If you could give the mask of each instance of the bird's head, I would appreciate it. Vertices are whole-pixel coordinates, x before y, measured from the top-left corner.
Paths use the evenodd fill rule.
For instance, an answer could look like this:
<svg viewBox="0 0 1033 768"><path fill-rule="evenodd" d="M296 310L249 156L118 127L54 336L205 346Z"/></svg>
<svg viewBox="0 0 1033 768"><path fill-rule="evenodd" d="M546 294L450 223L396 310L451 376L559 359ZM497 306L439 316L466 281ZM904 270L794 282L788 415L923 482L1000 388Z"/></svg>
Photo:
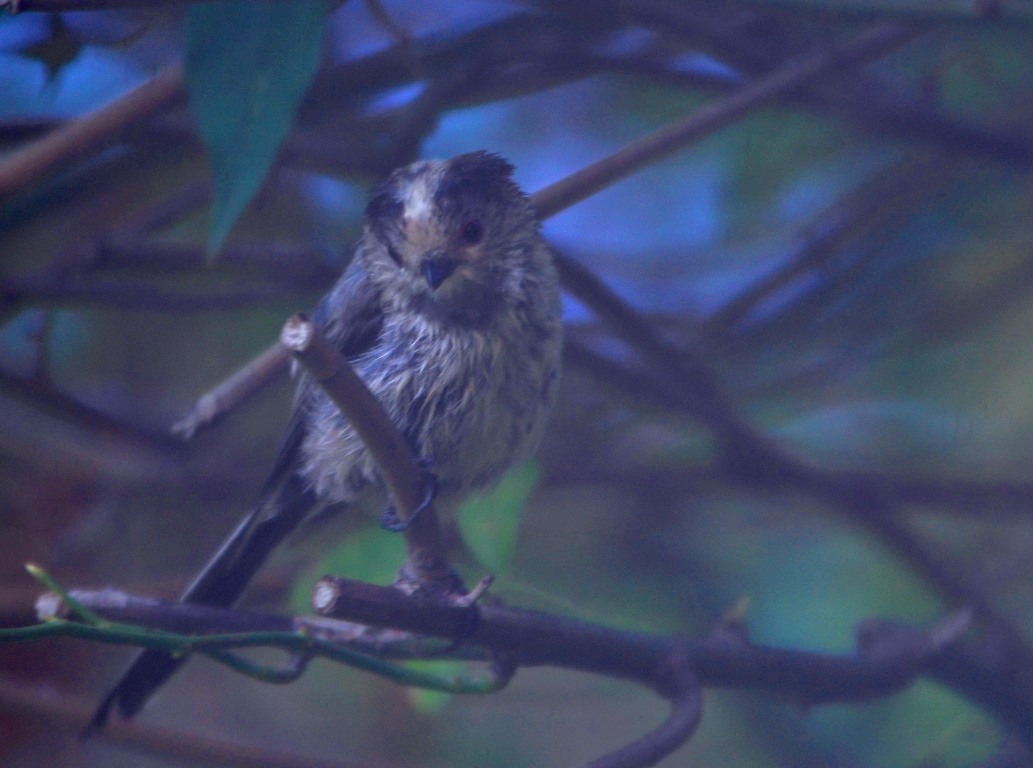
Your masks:
<svg viewBox="0 0 1033 768"><path fill-rule="evenodd" d="M538 225L526 197L512 180L512 166L499 156L477 151L441 161L420 161L398 170L373 191L366 213L366 234L372 277L387 295L426 316L470 324L489 322L499 301L504 303L526 261L526 254L538 241Z"/></svg>

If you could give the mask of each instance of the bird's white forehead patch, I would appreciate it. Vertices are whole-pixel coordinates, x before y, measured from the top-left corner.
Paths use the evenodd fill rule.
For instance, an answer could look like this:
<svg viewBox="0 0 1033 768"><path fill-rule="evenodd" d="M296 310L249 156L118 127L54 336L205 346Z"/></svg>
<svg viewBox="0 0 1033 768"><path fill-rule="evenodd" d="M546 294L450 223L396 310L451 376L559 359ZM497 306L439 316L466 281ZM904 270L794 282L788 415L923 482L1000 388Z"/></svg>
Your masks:
<svg viewBox="0 0 1033 768"><path fill-rule="evenodd" d="M402 198L404 216L407 222L424 224L432 218L434 192L437 186L437 174L421 173L416 176L404 191Z"/></svg>

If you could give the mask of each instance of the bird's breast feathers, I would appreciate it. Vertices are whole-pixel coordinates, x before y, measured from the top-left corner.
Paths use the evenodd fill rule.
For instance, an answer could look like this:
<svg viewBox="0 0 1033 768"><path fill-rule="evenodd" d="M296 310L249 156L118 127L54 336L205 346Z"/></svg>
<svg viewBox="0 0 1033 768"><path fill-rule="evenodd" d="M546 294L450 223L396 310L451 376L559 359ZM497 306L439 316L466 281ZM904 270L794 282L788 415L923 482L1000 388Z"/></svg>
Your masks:
<svg viewBox="0 0 1033 768"><path fill-rule="evenodd" d="M508 467L528 457L538 443L554 397L558 378L560 334L558 323L545 334L532 339L520 334L441 326L414 314L386 320L379 342L352 363L417 454L437 477L441 491L463 491L485 485L497 479ZM304 450L308 453L309 480L319 495L348 502L376 476L372 460L361 441L341 415L332 413L312 419ZM334 405L319 392L318 409L336 410Z"/></svg>

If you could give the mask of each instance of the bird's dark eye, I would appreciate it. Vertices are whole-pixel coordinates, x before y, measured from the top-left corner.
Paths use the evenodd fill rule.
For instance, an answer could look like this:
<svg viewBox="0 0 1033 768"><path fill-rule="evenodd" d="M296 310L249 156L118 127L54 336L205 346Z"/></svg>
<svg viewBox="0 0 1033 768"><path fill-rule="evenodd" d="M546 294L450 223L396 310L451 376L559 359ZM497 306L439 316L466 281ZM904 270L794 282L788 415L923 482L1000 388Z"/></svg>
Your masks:
<svg viewBox="0 0 1033 768"><path fill-rule="evenodd" d="M484 233L483 227L479 220L474 219L466 221L462 226L461 231L461 238L466 245L471 246L478 244L483 239Z"/></svg>

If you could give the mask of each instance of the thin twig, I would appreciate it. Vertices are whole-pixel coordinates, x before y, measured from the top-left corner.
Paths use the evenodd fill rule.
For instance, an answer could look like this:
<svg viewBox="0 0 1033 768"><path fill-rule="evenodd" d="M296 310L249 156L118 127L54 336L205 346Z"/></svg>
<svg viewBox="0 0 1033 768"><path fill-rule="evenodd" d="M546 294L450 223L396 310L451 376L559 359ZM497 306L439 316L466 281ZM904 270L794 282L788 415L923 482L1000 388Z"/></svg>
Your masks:
<svg viewBox="0 0 1033 768"><path fill-rule="evenodd" d="M182 68L177 65L170 65L152 78L123 96L81 118L71 121L42 138L6 156L0 163L0 204L26 190L40 179L53 173L69 162L112 141L124 131L151 117L154 113L177 103L184 97Z"/></svg>
<svg viewBox="0 0 1033 768"><path fill-rule="evenodd" d="M918 28L908 25L889 23L872 28L829 50L820 52L798 63L792 63L737 90L725 97L700 108L688 116L624 147L617 152L549 186L532 196L532 203L541 218L546 218L596 193L636 170L706 135L710 134L812 82L830 71L847 66L857 66L875 59L912 40L919 34Z"/></svg>
<svg viewBox="0 0 1033 768"><path fill-rule="evenodd" d="M69 590L70 597L102 618L111 621L185 635L297 633L325 642L338 644L359 651L398 660L449 658L482 661L490 660L484 652L461 652L452 641L434 642L402 630L374 628L367 624L322 617L304 616L290 617L272 613L238 608L231 609L138 596L114 589L99 590ZM45 622L70 617L68 606L48 594L39 597L38 591L31 596L36 600L36 620Z"/></svg>
<svg viewBox="0 0 1033 768"><path fill-rule="evenodd" d="M259 391L279 373L286 370L289 354L282 344L277 341L199 398L189 412L171 427L172 433L186 440L191 439L200 429L212 426L233 409L239 406Z"/></svg>
<svg viewBox="0 0 1033 768"><path fill-rule="evenodd" d="M398 517L405 527L409 575L420 585L438 585L447 593L454 591L459 583L448 562L446 546L429 494L428 480L408 445L379 402L347 362L322 336L318 328L301 315L295 315L286 322L281 335L281 342L305 368L343 413L368 449L383 477Z"/></svg>
<svg viewBox="0 0 1033 768"><path fill-rule="evenodd" d="M897 220L912 215L917 207L927 202L931 192L944 184L950 175L942 158L914 155L880 170L817 214L800 234L779 269L746 286L707 318L705 332L709 334L728 333L767 299L803 275L818 271L839 255L847 244L878 227L884 227L887 218Z"/></svg>

